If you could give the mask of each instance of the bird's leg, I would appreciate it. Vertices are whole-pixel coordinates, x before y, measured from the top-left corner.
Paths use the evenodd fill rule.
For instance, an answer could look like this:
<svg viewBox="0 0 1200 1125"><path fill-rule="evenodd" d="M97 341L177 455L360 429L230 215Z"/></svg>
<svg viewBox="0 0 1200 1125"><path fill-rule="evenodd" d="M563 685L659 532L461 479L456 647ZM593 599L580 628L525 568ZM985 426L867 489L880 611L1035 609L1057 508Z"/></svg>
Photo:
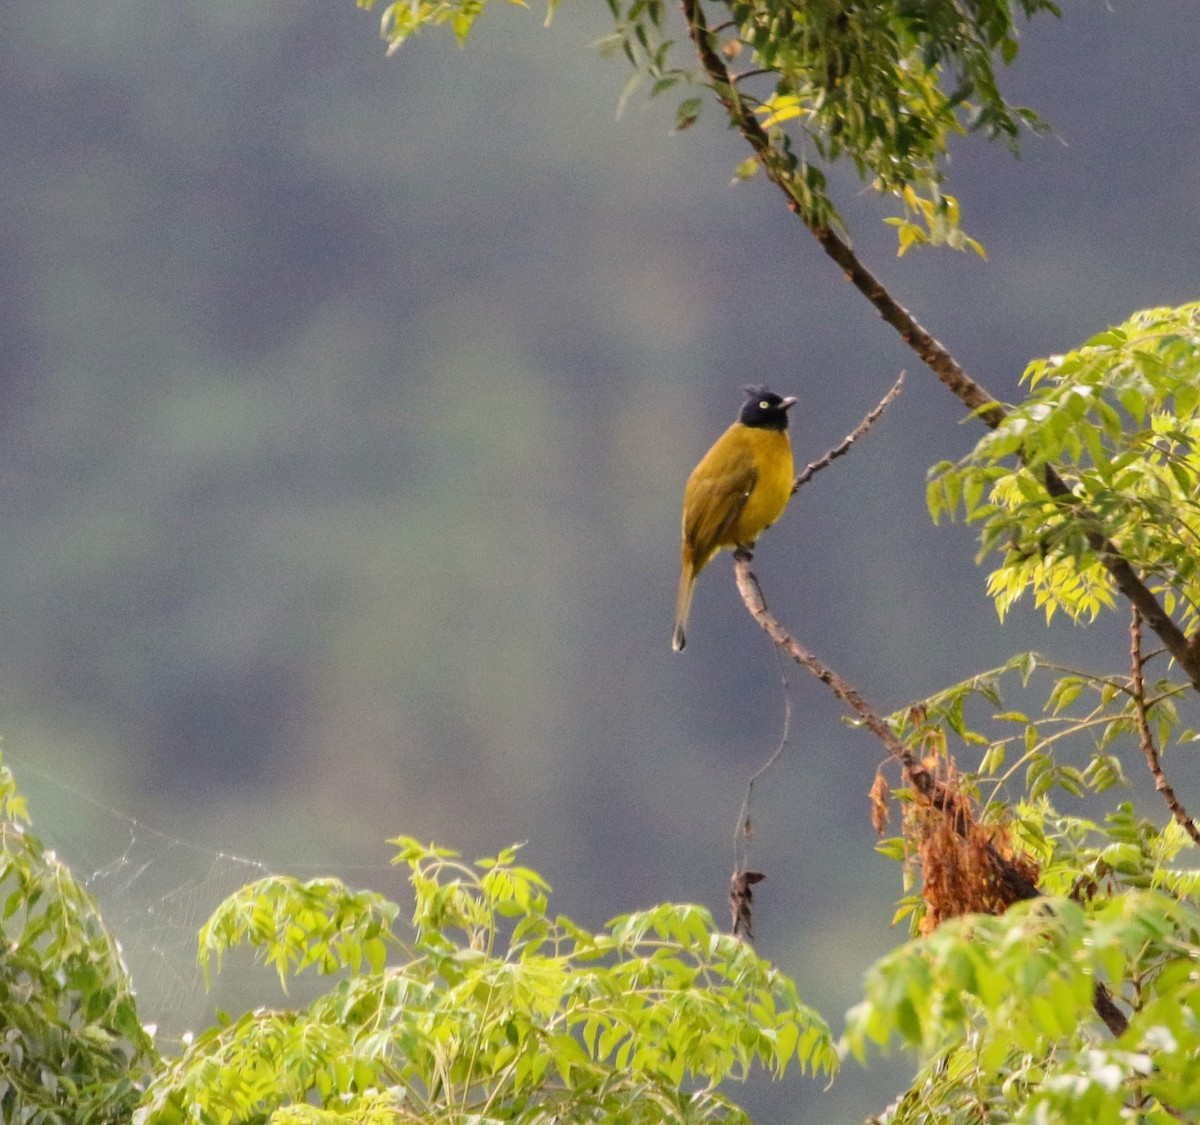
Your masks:
<svg viewBox="0 0 1200 1125"><path fill-rule="evenodd" d="M753 553L752 549L755 544L746 545L740 544L733 550L733 556L735 560L753 561Z"/></svg>

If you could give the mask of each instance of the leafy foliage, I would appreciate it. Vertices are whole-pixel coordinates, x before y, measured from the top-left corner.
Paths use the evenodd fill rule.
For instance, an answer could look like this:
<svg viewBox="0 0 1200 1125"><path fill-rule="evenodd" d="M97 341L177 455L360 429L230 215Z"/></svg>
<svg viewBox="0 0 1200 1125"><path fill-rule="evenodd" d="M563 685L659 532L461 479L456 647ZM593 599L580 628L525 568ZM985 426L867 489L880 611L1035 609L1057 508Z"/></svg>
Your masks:
<svg viewBox="0 0 1200 1125"><path fill-rule="evenodd" d="M928 761L956 756L979 761L978 771L961 775L961 789L981 803L983 820L1001 825L1039 871L1040 897L1011 906L999 916L971 914L925 928L926 895L909 895L899 910L925 935L882 958L868 973L864 1001L850 1013L842 1047L864 1062L869 1049L900 1043L916 1050L925 1061L913 1084L878 1120L894 1123L1126 1121L1135 1106L1140 1121L1174 1121L1199 1109L1196 1060L1200 1055L1200 980L1195 955L1200 929L1200 869L1176 865L1191 839L1177 818L1156 827L1123 801L1100 821L1059 812L1050 801L1055 790L1067 800L1102 793L1123 782L1122 753L1149 729L1163 743L1192 737L1180 728L1174 700L1184 687L1167 681L1149 685L1135 677L1094 675L1048 663L1033 654L1020 654L1000 668L964 681L893 717L892 726ZM881 843L881 850L905 863L909 883L918 858L906 837ZM1013 707L1013 695L1022 696L1028 714Z"/></svg>
<svg viewBox="0 0 1200 1125"><path fill-rule="evenodd" d="M0 763L0 893L3 899L0 971L0 1120L33 1125L127 1121L158 1058L149 1035L139 1022L132 987L115 941L104 925L92 898L29 830L27 813L9 768Z"/></svg>
<svg viewBox="0 0 1200 1125"><path fill-rule="evenodd" d="M465 44L475 22L486 6L486 0L400 0L384 7L381 19L381 35L389 44L389 54L424 27L449 24L461 46ZM374 9L376 0L357 0L358 7L368 10ZM510 3L525 7L523 0L509 0ZM551 13L558 0L552 0L550 7Z"/></svg>
<svg viewBox="0 0 1200 1125"><path fill-rule="evenodd" d="M1196 959L1200 871L1175 862L1199 833L1162 772L1160 753L1196 739L1181 723L1177 700L1193 686L1166 674L1150 680L1135 614L1128 673L1089 673L1020 653L998 669L963 681L893 717L892 727L926 762L978 760L977 768L957 776L958 790L980 806L982 819L1001 826L1039 872L1039 895L996 916L953 917L929 933L930 889L908 897L899 909L924 936L881 960L869 973L865 1001L850 1014L844 1046L862 1059L868 1047L901 1042L918 1050L926 1062L912 1086L881 1118L891 1122L1016 1120L1050 1122L1188 1119L1200 1108L1196 1059L1200 1056ZM961 509L982 527L982 558L1000 548L1006 555L989 583L1002 615L1028 586L1050 619L1057 609L1086 620L1116 601L1098 552L1116 549L1146 577L1166 608L1194 632L1197 622L1191 520L1197 486L1194 448L1200 381L1199 306L1142 311L1066 355L1031 363L1025 374L1032 393L958 465L943 463L932 470L928 502L935 518ZM1059 812L1050 797L1090 798L1124 782L1129 748L1144 756L1173 816L1159 828L1122 801L1100 820ZM928 856L909 840L907 833L880 846L905 864L908 883ZM1048 487L1050 467L1067 489Z"/></svg>
<svg viewBox="0 0 1200 1125"><path fill-rule="evenodd" d="M1096 552L1096 535L1112 543L1149 581L1168 613L1177 613L1189 633L1200 623L1200 510L1197 499L1200 476L1200 303L1142 311L1066 354L1032 361L1023 375L1031 394L961 462L937 464L931 472L927 502L935 519L959 511L981 527L981 556L1001 551L1003 563L989 576L989 589L1002 616L1027 589L1050 619L1059 609L1074 619L1090 619L1114 604L1111 580ZM1069 497L1054 497L1044 488L1043 469L1052 463L1071 489Z"/></svg>
<svg viewBox="0 0 1200 1125"><path fill-rule="evenodd" d="M345 970L345 978L303 1010L252 1012L201 1035L159 1076L134 1120L140 1125L193 1121L352 1122L735 1121L744 1116L716 1087L724 1078L744 1076L756 1062L781 1075L791 1063L829 1072L837 1065L828 1028L816 1013L801 1003L791 982L736 938L717 933L706 910L670 904L617 919L597 934L547 913L549 886L533 871L515 863L515 848L469 866L448 850L400 838L397 861L407 866L415 900L412 941L403 942L391 931L396 905L328 879L306 884L275 876L253 884L223 903L201 934L201 958L217 958L241 942L285 976L312 967L323 973ZM388 946L401 955L399 964L383 964Z"/></svg>
<svg viewBox="0 0 1200 1125"><path fill-rule="evenodd" d="M716 84L717 95L744 103L759 116L770 146L738 167L734 178L748 178L768 161L809 223L822 226L840 220L829 192L825 168L847 158L860 179L901 203L902 215L886 220L897 228L900 254L916 244L941 244L983 253L982 246L959 227L959 201L941 190L950 137L974 131L1015 145L1022 127L1045 128L1033 110L1010 105L999 91L995 63L1011 64L1018 52L1018 18L1060 10L1052 0L994 0L966 5L944 0L916 5L906 0L830 0L798 5L789 0L727 0L711 7L722 15L721 53L729 60L746 60L730 84ZM647 81L652 98L680 86L715 85L691 55L679 62L676 46L690 29L678 26L676 9L660 0L608 0L614 31L599 42L603 52L623 54L633 68L621 105ZM422 0L388 4L382 14L382 34L393 50L423 27L450 23L462 43L487 0ZM704 100L692 94L682 100L676 113L676 128L687 129L698 119ZM375 0L356 0L361 8L373 9ZM548 5L549 19L558 3Z"/></svg>
<svg viewBox="0 0 1200 1125"><path fill-rule="evenodd" d="M273 877L245 886L226 899L200 931L201 964L207 979L214 961L219 971L226 950L247 942L275 966L281 986L286 990L288 978L314 966L326 974L345 966L357 974L366 960L372 970L381 971L387 955L386 939L399 908L370 891L352 891L336 880L318 879L302 883L292 878Z"/></svg>
<svg viewBox="0 0 1200 1125"><path fill-rule="evenodd" d="M1013 7L1009 2L965 6L947 1L918 5L906 3L826 2L798 6L782 0L740 0L729 5L742 41L750 47L753 66L767 68L776 84L761 108L768 129L788 125L794 132L778 132L775 142L796 153L800 167L814 156L825 164L847 156L860 178L903 200L907 213L923 221L925 227L900 219L901 250L914 241L945 241L964 246L957 228L957 203L940 192L941 166L951 136L971 129L1016 140L1020 122L1037 123L1031 111L1011 108L1001 96L995 78L993 57L1011 63L1018 49ZM1036 1L1019 5L1026 16L1056 6ZM818 220L824 201L813 195Z"/></svg>
<svg viewBox="0 0 1200 1125"><path fill-rule="evenodd" d="M641 77L650 78L652 96L683 82L712 84L720 97L757 114L768 145L737 168L736 179L750 176L766 163L810 225L823 226L839 219L829 191L825 168L845 157L861 180L902 203L902 215L887 220L897 227L901 253L916 244L943 244L982 252L982 247L960 229L958 201L941 190L950 137L974 130L1015 144L1021 126L1043 127L1032 110L1011 106L999 92L995 62L1012 63L1018 49L1016 18L1059 9L1047 0L960 5L947 0L917 5L898 0L882 3L857 0L796 5L788 0L737 0L712 7L728 18L717 22L721 54L739 68L726 80L671 61L676 32L664 22L664 6L651 0L609 0L616 24L608 46L619 46L636 69L626 96ZM680 120L693 121L700 103L689 97Z"/></svg>
<svg viewBox="0 0 1200 1125"><path fill-rule="evenodd" d="M1162 890L1135 888L1140 875L1164 874L1151 882L1172 883L1180 873L1165 877L1165 864L1185 839L1172 822L1162 833L1123 809L1106 827L1050 816L1044 803L1021 810L1026 822L1054 828L1043 837L1108 873L1106 892L1042 898L1012 906L1003 916L972 915L947 922L931 934L894 950L869 971L864 1002L850 1012L844 1046L863 1061L869 1048L899 1042L918 1050L927 1062L912 1086L886 1113L888 1122L965 1121L1118 1122L1136 1105L1143 1121L1164 1121L1200 1110L1197 1070L1200 1047L1200 977L1194 963L1200 916L1193 901ZM1131 1011L1126 1029L1114 1040L1096 1015L1096 988L1111 990ZM1120 875L1103 857L1120 851L1131 875ZM1192 885L1200 872L1185 876Z"/></svg>

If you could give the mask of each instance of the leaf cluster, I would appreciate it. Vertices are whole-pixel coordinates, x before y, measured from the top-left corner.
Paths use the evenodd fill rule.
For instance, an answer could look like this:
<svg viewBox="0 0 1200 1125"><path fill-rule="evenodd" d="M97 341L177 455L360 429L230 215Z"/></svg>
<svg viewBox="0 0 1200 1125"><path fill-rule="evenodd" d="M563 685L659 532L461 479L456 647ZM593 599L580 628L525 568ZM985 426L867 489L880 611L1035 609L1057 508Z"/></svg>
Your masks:
<svg viewBox="0 0 1200 1125"><path fill-rule="evenodd" d="M792 1063L829 1072L837 1065L828 1027L798 997L792 983L744 943L716 931L709 913L696 906L666 905L619 918L594 934L547 909L548 887L536 872L515 863L515 848L469 865L452 852L403 837L395 841L413 892L412 939L402 941L392 929L396 905L328 879L302 884L274 877L252 884L224 903L201 935L201 959L218 958L235 944L246 944L284 975L312 968L343 974L335 986L302 1010L253 1011L197 1037L154 1083L135 1125L166 1125L185 1121L367 1122L738 1121L745 1117L717 1088L722 1079L744 1076L756 1063L779 1075ZM388 948L399 960L384 964Z"/></svg>
<svg viewBox="0 0 1200 1125"><path fill-rule="evenodd" d="M1110 542L1146 579L1169 615L1176 613L1188 633L1196 630L1200 600L1200 452L1200 303L1142 311L1065 354L1032 361L1022 376L1031 393L959 463L942 462L932 469L926 498L934 520L960 512L980 528L981 558L1000 553L1001 565L989 575L989 589L1002 616L1028 589L1049 620L1059 609L1075 620L1092 618L1115 603L1112 582L1097 545ZM1045 469L1051 465L1069 488L1069 495L1054 495L1046 487Z"/></svg>
<svg viewBox="0 0 1200 1125"><path fill-rule="evenodd" d="M883 1118L895 1125L933 1121L1116 1122L1129 1120L1134 1106L1140 1121L1167 1122L1200 1109L1200 977L1195 964L1200 915L1192 904L1155 890L1128 890L1119 895L1085 903L1059 896L1018 904L1000 917L973 915L946 923L931 935L901 947L877 963L867 976L865 1001L850 1013L846 1038L849 1049L862 1059L869 1047L901 1042L920 1051L926 1062L916 1082ZM1132 1010L1126 1030L1114 1041L1095 1016L1096 989L1119 987Z"/></svg>
<svg viewBox="0 0 1200 1125"><path fill-rule="evenodd" d="M941 190L951 137L975 132L1016 145L1022 127L1045 128L1032 109L1011 105L999 91L996 66L1013 62L1019 50L1018 21L1045 12L1060 14L1054 0L985 0L967 5L950 0L819 0L799 6L790 0L728 0L711 8L724 17L712 42L738 69L719 81L697 64L691 49L680 62L675 48L690 30L677 27L677 12L661 0L607 0L614 29L597 43L602 53L623 54L633 70L618 102L621 108L644 83L652 98L676 87L709 85L727 103L758 115L766 142L736 170L735 178L748 178L767 163L807 223L818 227L841 222L828 189L827 169L844 157L863 181L899 202L902 213L886 220L897 228L900 254L916 244L944 245L983 253L983 247L960 228L958 200ZM423 27L449 24L462 45L488 0L403 0L383 6L380 31L392 52ZM675 115L678 130L692 126L703 108L703 99L693 94L682 99ZM360 8L373 9L376 0L355 0ZM547 20L553 17L558 0L548 0Z"/></svg>
<svg viewBox="0 0 1200 1125"><path fill-rule="evenodd" d="M902 250L916 241L945 242L961 246L956 202L941 193L942 169L951 136L974 130L1015 143L1021 124L1039 125L1032 111L1010 106L1000 93L995 74L995 59L1009 64L1017 56L1017 11L1028 17L1041 10L1057 13L1056 5L1038 0L964 5L945 0L928 3L824 0L799 6L784 0L737 0L729 5L741 41L749 46L754 66L768 70L775 86L761 107L764 127L776 131L776 142L795 152L800 165L814 157L827 165L845 156L861 179L903 201L906 213L925 225L898 219ZM827 201L814 194L814 221L824 222Z"/></svg>
<svg viewBox="0 0 1200 1125"><path fill-rule="evenodd" d="M674 12L660 0L607 0L613 23L613 31L599 40L597 46L603 55L622 54L630 64L631 74L620 96L618 112L622 111L633 95L649 80L649 97L656 97L681 84L687 85L697 81L698 74L693 63L680 64L676 61L669 14ZM689 129L698 119L703 103L702 98L691 96L681 100L676 112L676 129Z"/></svg>
<svg viewBox="0 0 1200 1125"><path fill-rule="evenodd" d="M947 0L918 4L905 0L823 0L798 6L789 0L732 0L709 9L725 17L711 34L704 25L691 29L729 63L723 74L672 61L676 37L658 0L609 0L615 30L603 46L621 49L635 70L622 100L646 77L652 97L681 83L710 85L735 118L747 113L756 115L762 133L754 155L739 165L734 178L749 178L763 166L782 185L806 223L817 228L841 221L828 189L828 167L846 158L860 179L901 203L902 215L886 220L897 227L900 253L918 244L942 244L983 253L983 248L960 229L958 201L941 190L951 137L974 131L1015 145L1022 127L1044 128L1034 111L1008 104L996 81L996 65L1012 63L1018 52L1018 18L1059 10L1050 0L994 0L966 6ZM690 96L680 105L676 125L687 128L700 113L701 100ZM691 19L700 19L696 5L684 5Z"/></svg>
<svg viewBox="0 0 1200 1125"><path fill-rule="evenodd" d="M465 45L475 22L485 9L487 0L398 0L383 7L380 24L381 37L389 44L389 55L419 31L426 27L450 25L460 46ZM355 0L360 9L373 10L376 0ZM507 0L512 4L522 7L528 7L523 0ZM549 10L551 15L558 0L551 0Z"/></svg>
<svg viewBox="0 0 1200 1125"><path fill-rule="evenodd" d="M85 1125L128 1120L159 1058L149 1035L139 1022L131 984L115 940L106 928L90 895L29 830L25 806L8 767L0 763L0 933L3 943L0 968L0 1120L31 1125Z"/></svg>

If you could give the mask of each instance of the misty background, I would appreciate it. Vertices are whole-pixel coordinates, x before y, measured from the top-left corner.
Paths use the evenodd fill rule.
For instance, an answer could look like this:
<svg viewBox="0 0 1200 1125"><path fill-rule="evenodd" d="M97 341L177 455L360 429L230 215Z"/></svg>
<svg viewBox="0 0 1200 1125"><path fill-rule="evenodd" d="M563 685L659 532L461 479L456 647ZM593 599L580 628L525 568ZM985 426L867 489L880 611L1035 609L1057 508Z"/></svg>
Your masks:
<svg viewBox="0 0 1200 1125"><path fill-rule="evenodd" d="M692 130L674 134L672 96L614 114L628 69L591 46L608 28L605 5L565 2L548 30L541 10L496 5L460 51L447 30L426 32L387 59L372 14L345 0L108 0L86 4L8 4L0 16L0 514L0 735L41 834L94 888L124 943L146 1017L179 1034L213 1003L196 983L171 991L142 959L189 961L195 929L224 893L261 870L336 874L407 901L385 840L403 832L479 855L527 839L524 859L556 885L552 906L589 926L659 900L699 900L724 921L733 831L747 776L775 750L785 710L776 655L739 603L724 556L700 579L686 655L669 649L683 480L738 407L748 381L799 396L792 436L800 465L837 443L907 367L906 391L854 453L814 479L760 544L756 564L775 614L885 711L1032 647L1092 668L1121 667L1126 643L1122 615L1095 629L1045 626L1030 606L998 624L967 528L932 527L924 508L925 468L966 451L980 431L836 270L766 182L729 183L745 150L710 104ZM1200 5L1079 3L1029 26L1004 89L1050 121L1053 137L1025 137L1021 159L973 137L956 143L948 187L990 259L929 250L898 259L880 204L847 178L840 194L860 253L898 297L998 398L1014 399L1027 360L1069 348L1139 308L1196 299L1200 238L1200 155L1195 69ZM868 964L904 935L889 928L900 872L874 852L865 796L881 755L816 684L791 671L790 747L754 800L757 941L838 1028ZM862 1119L900 1086L905 1064L863 1073L851 1063L831 1090L797 1076L735 1092L763 1122Z"/></svg>

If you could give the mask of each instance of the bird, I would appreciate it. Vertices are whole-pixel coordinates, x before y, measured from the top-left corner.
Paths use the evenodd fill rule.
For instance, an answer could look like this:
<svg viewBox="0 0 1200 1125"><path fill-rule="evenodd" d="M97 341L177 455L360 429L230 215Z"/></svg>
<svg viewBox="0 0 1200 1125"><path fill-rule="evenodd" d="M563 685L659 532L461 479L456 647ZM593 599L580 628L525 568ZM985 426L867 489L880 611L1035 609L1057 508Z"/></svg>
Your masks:
<svg viewBox="0 0 1200 1125"><path fill-rule="evenodd" d="M794 489L794 466L792 450L787 431L790 410L798 400L794 397L782 397L764 387L751 386L744 388L747 398L736 421L719 437L690 474L685 487L682 517L681 566L671 647L679 653L686 645L685 631L695 584L700 572L722 548L750 550L760 534L781 516Z"/></svg>

